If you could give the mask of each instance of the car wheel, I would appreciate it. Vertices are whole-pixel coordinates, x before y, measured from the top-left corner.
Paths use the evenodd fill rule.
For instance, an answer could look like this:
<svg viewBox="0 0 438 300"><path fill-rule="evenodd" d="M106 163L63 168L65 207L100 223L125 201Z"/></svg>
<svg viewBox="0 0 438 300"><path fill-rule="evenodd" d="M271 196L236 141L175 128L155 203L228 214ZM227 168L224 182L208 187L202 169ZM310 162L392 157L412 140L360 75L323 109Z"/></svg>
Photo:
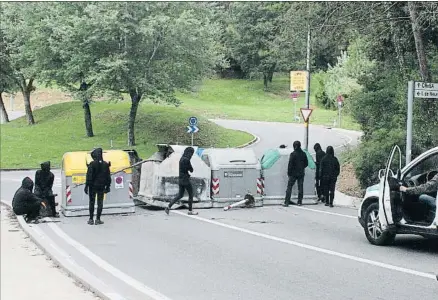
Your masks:
<svg viewBox="0 0 438 300"><path fill-rule="evenodd" d="M393 233L386 230L382 230L379 218L379 207L378 203L372 203L367 209L365 213L365 229L364 227L365 234L368 240L372 244L381 246L390 244L394 241L396 234Z"/></svg>

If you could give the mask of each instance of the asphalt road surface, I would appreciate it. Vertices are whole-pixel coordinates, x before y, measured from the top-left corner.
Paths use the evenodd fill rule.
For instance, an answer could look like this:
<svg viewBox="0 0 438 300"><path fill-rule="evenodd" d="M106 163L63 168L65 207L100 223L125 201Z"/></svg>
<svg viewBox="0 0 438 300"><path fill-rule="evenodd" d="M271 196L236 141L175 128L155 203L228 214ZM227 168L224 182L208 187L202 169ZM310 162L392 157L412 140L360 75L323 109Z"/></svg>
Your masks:
<svg viewBox="0 0 438 300"><path fill-rule="evenodd" d="M261 300L272 299L329 299L333 300L352 299L374 299L397 300L408 299L437 300L438 283L433 277L438 271L438 246L436 242L413 236L398 237L394 245L385 248L369 245L357 220L355 210L336 207L331 209L323 206L299 207L268 207L249 209L236 209L225 212L220 209L199 210L200 215L196 217L187 216L184 210L173 211L168 217L162 210L149 210L138 208L134 215L104 216L105 226L90 226L86 224L87 217L61 218L60 222L35 225L44 235L69 255L71 259L110 286L125 299L158 299L189 300L222 299L226 300L241 299ZM290 145L296 139L302 140L303 132L302 126L296 125L235 121L226 121L227 127L250 131L260 137L261 141L253 146L258 154L270 147L277 147L283 143ZM332 145L341 150L343 144L356 141L357 135L318 127L311 127L310 145L317 141L324 146ZM1 198L9 202L24 176L33 176L33 171L1 172ZM60 194L59 171L55 171L55 192Z"/></svg>

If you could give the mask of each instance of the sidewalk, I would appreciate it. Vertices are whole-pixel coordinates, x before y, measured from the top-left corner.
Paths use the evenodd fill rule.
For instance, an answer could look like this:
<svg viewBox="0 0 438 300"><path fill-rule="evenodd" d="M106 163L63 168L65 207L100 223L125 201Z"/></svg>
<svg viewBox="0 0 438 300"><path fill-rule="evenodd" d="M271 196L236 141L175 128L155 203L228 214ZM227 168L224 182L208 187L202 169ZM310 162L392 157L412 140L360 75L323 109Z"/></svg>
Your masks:
<svg viewBox="0 0 438 300"><path fill-rule="evenodd" d="M57 300L97 300L99 299L90 292L86 291L75 282L52 263L36 245L30 241L30 240L20 227L17 221L9 209L2 205L1 212L1 300L23 300L34 299Z"/></svg>
<svg viewBox="0 0 438 300"><path fill-rule="evenodd" d="M359 208L360 205L362 200L361 198L352 197L340 192L341 191L336 190L335 193L334 203L332 203L336 206L346 207L355 208Z"/></svg>

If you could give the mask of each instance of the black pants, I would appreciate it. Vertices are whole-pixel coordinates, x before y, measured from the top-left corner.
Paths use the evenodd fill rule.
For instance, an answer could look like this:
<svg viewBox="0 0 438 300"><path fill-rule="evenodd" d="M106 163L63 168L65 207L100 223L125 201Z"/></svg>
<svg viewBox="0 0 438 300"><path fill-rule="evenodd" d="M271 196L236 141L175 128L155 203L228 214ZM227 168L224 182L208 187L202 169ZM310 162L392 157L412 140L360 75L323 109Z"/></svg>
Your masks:
<svg viewBox="0 0 438 300"><path fill-rule="evenodd" d="M51 212L53 217L54 216L56 215L56 210L55 197L53 196L47 196L46 198Z"/></svg>
<svg viewBox="0 0 438 300"><path fill-rule="evenodd" d="M292 193L292 189L296 181L297 181L298 185L298 204L302 204L303 194L303 190L304 176L290 176L288 182L286 193L285 202L286 205L290 204L291 195Z"/></svg>
<svg viewBox="0 0 438 300"><path fill-rule="evenodd" d="M17 209L13 208L14 213L17 215L25 215L25 218L28 220L32 220L36 219L39 215L41 204L38 202L34 202L32 203L28 203L24 206Z"/></svg>
<svg viewBox="0 0 438 300"><path fill-rule="evenodd" d="M179 184L179 192L177 196L170 202L168 207L170 208L178 201L183 198L184 194L184 193L186 190L189 196L188 203L189 207L189 211L192 211L193 195L193 188L191 184L192 183L187 183L183 184Z"/></svg>
<svg viewBox="0 0 438 300"><path fill-rule="evenodd" d="M100 220L103 208L103 202L104 194L103 190L96 190L90 189L89 192L89 213L90 219L94 219L94 210L96 197L97 195L97 220Z"/></svg>
<svg viewBox="0 0 438 300"><path fill-rule="evenodd" d="M317 194L318 199L321 199L322 195L323 197L322 183L320 179L319 178L315 178L315 187Z"/></svg>
<svg viewBox="0 0 438 300"><path fill-rule="evenodd" d="M325 202L331 205L333 205L334 196L335 196L336 179L328 178L323 178L322 181L323 194L325 199Z"/></svg>

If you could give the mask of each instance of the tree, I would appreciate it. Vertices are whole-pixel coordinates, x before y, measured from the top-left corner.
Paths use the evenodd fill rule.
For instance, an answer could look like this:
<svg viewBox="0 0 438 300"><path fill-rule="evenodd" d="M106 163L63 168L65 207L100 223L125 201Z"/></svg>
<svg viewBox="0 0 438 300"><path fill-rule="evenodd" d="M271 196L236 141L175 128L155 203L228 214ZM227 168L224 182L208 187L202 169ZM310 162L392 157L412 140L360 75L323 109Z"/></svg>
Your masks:
<svg viewBox="0 0 438 300"><path fill-rule="evenodd" d="M88 4L71 2L73 3L53 3L50 9L49 17L46 21L46 26L50 27L51 31L51 35L49 39L49 44L53 54L52 58L45 67L44 81L48 86L54 82L59 86L72 94L73 98L81 101L84 114L85 129L88 137L94 137L91 111L90 106L92 99L96 92L93 88L94 81L91 77L93 66L96 58L101 56L100 51L99 42L93 32L96 32L96 28L88 20L87 10Z"/></svg>
<svg viewBox="0 0 438 300"><path fill-rule="evenodd" d="M7 71L2 68L1 73L15 84L23 94L25 111L29 125L35 123L30 101L31 97L31 93L35 90L34 82L37 77L43 70L42 66L47 59L51 57L51 53L47 43L48 34L43 26L41 21L47 17L45 13L48 3L1 3L2 17L2 38L5 44L4 57L11 68Z"/></svg>
<svg viewBox="0 0 438 300"><path fill-rule="evenodd" d="M231 50L232 55L239 63L244 71L251 74L262 74L264 83L265 91L268 87L268 83L272 82L273 74L279 68L280 52L278 40L281 28L280 20L288 5L287 3L259 3L255 6L254 3L234 2L230 6L229 10L231 23L228 27L226 41L227 45Z"/></svg>
<svg viewBox="0 0 438 300"><path fill-rule="evenodd" d="M90 70L90 78L95 81L94 86L99 89L112 91L118 95L128 94L131 101L128 123L128 146L135 146L135 120L140 101L144 99L155 100L160 100L172 103L177 103L173 93L178 89L189 89L195 81L203 78L221 58L216 52L215 37L218 29L203 15L202 8L190 3L141 3L104 3L88 4L86 11L86 25L89 29L90 43L101 50L94 52L92 59L94 63Z"/></svg>

